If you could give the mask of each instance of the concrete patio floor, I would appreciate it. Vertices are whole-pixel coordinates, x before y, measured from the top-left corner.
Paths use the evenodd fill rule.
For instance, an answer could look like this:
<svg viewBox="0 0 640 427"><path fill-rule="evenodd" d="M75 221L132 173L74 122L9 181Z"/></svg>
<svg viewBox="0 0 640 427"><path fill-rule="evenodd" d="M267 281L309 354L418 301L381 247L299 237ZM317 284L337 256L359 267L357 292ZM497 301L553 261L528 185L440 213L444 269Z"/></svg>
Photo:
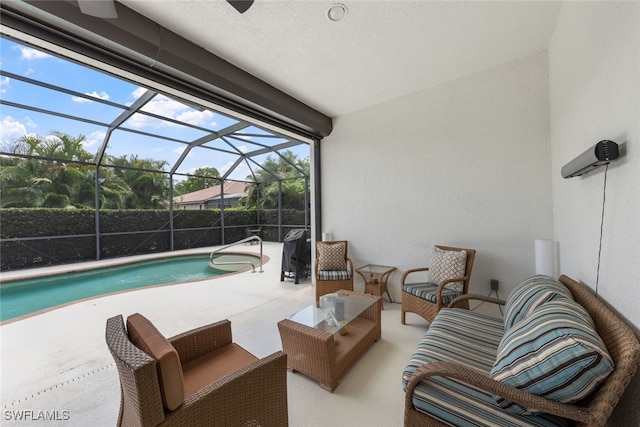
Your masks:
<svg viewBox="0 0 640 427"><path fill-rule="evenodd" d="M120 397L118 375L104 340L104 326L107 318L119 314L125 317L135 312L144 314L168 337L196 327L223 319L230 319L235 341L260 358L282 349L276 322L314 302L314 290L310 279L303 280L296 286L291 279L280 282L282 244L265 242L263 251L271 259L264 265L264 273L243 273L195 282L137 290L88 300L0 326L1 360L1 383L2 425L13 426L43 425L42 417L53 418L44 425L87 426L112 426L116 424ZM402 426L404 397L401 386L402 370L426 329L426 322L412 317L405 326L400 325L400 305L384 301L382 337L347 374L333 394L323 390L312 380L299 374L288 373L289 417L291 426ZM237 250L258 253L258 246L236 246ZM201 249L180 253L202 252ZM93 267L107 262L95 262Z"/></svg>

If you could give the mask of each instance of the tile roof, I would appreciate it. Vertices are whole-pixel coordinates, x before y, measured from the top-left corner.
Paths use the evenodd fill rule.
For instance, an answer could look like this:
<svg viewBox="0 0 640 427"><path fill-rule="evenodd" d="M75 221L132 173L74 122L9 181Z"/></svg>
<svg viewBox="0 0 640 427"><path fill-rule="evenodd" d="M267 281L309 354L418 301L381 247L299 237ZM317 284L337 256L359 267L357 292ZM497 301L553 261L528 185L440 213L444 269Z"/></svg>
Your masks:
<svg viewBox="0 0 640 427"><path fill-rule="evenodd" d="M174 202L181 204L190 204L203 203L206 201L220 198L221 190L221 185L217 185L208 188L174 197ZM224 195L227 197L234 195L240 195L244 194L248 183L233 181L227 181L224 186Z"/></svg>

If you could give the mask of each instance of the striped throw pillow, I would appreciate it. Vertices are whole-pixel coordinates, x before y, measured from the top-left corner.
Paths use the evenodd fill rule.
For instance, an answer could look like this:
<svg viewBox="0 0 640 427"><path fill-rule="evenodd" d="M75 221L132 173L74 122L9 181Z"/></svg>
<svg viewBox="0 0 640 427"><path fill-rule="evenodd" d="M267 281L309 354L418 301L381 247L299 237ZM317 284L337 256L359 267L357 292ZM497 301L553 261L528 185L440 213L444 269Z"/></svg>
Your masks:
<svg viewBox="0 0 640 427"><path fill-rule="evenodd" d="M449 251L443 250L434 246L432 253L432 258L431 265L428 271L428 282L439 285L442 281L458 277L465 276L467 252L465 250L459 251ZM451 282L444 287L459 292L463 292L463 282Z"/></svg>
<svg viewBox="0 0 640 427"><path fill-rule="evenodd" d="M510 294L506 301L504 308L504 324L505 330L508 330L514 325L521 321L543 304L561 298L573 300L573 296L569 290L557 280L545 275L537 275L527 279L516 287Z"/></svg>
<svg viewBox="0 0 640 427"><path fill-rule="evenodd" d="M494 379L543 397L563 403L571 404L581 400L588 396L613 370L613 363L607 350L596 330L593 321L584 308L574 301L565 298L548 302L539 307L524 320L516 324L506 332L498 348L497 357L490 375ZM497 402L500 407L517 414L532 414L537 411L530 411L521 406L497 397Z"/></svg>

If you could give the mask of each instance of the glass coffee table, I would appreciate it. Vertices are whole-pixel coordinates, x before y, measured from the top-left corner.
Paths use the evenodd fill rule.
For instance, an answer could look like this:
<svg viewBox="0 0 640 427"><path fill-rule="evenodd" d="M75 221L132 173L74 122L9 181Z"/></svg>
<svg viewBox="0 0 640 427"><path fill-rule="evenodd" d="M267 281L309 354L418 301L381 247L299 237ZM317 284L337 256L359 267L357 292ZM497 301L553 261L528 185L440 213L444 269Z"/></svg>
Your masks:
<svg viewBox="0 0 640 427"><path fill-rule="evenodd" d="M382 301L380 296L359 293L345 290L322 296L317 304L313 304L297 312L290 317L279 322L278 326L284 351L287 355L288 368L293 372L300 372L318 381L323 388L332 392L349 368L367 351L369 347L381 338L381 315Z"/></svg>
<svg viewBox="0 0 640 427"><path fill-rule="evenodd" d="M328 332L332 334L341 333L348 333L348 324L376 302L375 300L357 295L347 291L340 291L338 292L321 296L318 304L313 304L297 312L289 317L290 320L316 329Z"/></svg>

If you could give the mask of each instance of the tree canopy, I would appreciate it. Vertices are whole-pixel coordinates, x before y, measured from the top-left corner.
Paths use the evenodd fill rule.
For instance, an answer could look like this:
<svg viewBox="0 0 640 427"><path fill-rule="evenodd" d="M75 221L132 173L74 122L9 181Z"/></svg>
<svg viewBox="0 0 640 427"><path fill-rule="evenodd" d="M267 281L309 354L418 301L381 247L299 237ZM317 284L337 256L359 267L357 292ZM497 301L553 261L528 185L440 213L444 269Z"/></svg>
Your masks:
<svg viewBox="0 0 640 427"><path fill-rule="evenodd" d="M250 183L247 188L247 194L242 201L245 207L257 207L265 209L278 209L278 181L282 181L282 200L284 208L304 210L305 206L305 176L309 177L310 169L310 162L308 158L299 158L292 152L288 150L275 157L269 155L255 175L250 175L246 177Z"/></svg>
<svg viewBox="0 0 640 427"><path fill-rule="evenodd" d="M98 171L99 194L98 203L100 209L163 209L168 207L169 187L169 178L165 170L168 162L150 159L140 159L135 155L105 156L100 167L96 168L94 155L84 149L86 140L84 135L73 136L59 132L46 136L23 136L8 150L17 156L0 156L0 207L67 208L95 208L96 171ZM306 179L310 172L309 158L299 158L290 150L268 157L253 174L248 176L247 194L240 203L247 208L278 209L279 183L282 187L282 208L305 210ZM220 172L214 167L203 167L196 170L194 175L174 185L176 194L184 194L220 184Z"/></svg>
<svg viewBox="0 0 640 427"><path fill-rule="evenodd" d="M3 157L0 173L0 207L9 207L95 208L95 197L96 167L92 163L95 157L84 148L85 136L80 134L76 137L58 132L48 136L25 136L16 141L10 151L22 157ZM167 162L147 159L139 159L135 155L115 157L106 156L104 163L113 166L99 168L99 181L100 187L99 208L122 208L153 209L166 207L168 195L168 178L161 172L165 167Z"/></svg>
<svg viewBox="0 0 640 427"><path fill-rule="evenodd" d="M220 173L215 167L203 167L195 170L194 176L190 176L186 180L179 182L174 186L174 190L177 195L181 195L211 187L220 184Z"/></svg>

